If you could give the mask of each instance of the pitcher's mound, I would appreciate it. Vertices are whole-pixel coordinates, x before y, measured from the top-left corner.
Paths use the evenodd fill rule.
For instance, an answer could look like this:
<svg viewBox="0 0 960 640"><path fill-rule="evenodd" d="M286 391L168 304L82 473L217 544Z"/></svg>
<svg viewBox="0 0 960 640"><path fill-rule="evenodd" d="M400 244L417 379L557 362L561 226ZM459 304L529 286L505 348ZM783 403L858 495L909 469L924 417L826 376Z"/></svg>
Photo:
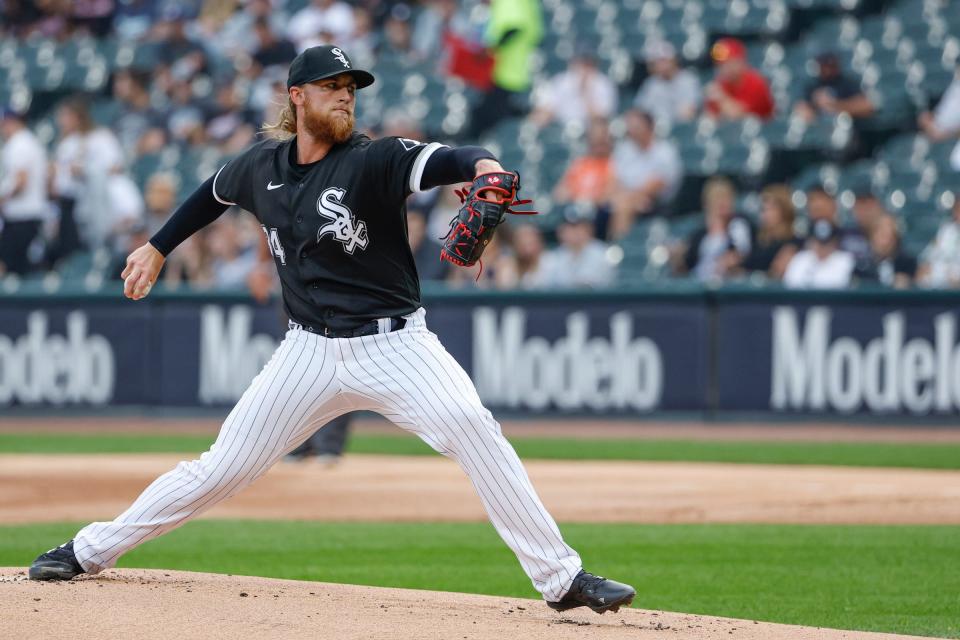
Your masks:
<svg viewBox="0 0 960 640"><path fill-rule="evenodd" d="M173 571L127 569L107 571L96 577L81 577L69 582L30 582L22 568L0 568L0 602L4 602L4 623L0 628L0 637L35 638L135 638L147 640L270 638L403 639L501 639L548 640L604 638L657 639L791 640L888 639L903 636L827 630L682 614L626 609L601 616L583 609L558 615L539 601L510 598Z"/></svg>

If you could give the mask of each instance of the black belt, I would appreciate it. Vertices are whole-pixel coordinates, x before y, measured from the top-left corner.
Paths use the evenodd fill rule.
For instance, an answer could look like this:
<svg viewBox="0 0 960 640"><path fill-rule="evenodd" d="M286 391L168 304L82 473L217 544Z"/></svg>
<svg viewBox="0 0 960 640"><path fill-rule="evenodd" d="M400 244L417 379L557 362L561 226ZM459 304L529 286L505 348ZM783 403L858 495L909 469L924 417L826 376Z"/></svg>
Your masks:
<svg viewBox="0 0 960 640"><path fill-rule="evenodd" d="M406 319L402 317L392 317L373 320L353 328L345 329L334 329L323 326L306 326L291 320L287 323L290 329L300 329L329 338L352 338L391 332L402 329L406 324Z"/></svg>

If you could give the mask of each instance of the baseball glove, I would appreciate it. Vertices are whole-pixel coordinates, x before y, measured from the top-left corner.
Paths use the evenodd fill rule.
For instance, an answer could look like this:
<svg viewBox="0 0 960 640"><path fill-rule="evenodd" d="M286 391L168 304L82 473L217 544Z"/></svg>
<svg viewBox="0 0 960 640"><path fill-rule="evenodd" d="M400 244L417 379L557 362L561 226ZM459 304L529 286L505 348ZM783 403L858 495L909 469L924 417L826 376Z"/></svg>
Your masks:
<svg viewBox="0 0 960 640"><path fill-rule="evenodd" d="M451 220L450 229L445 237L440 258L461 266L473 266L480 258L483 251L490 241L498 225L502 223L506 213L529 215L536 214L536 211L515 211L509 207L517 205L529 204L532 200L516 200L520 188L519 175L513 172L491 172L481 174L475 177L469 188L454 191L460 198L462 205L456 217Z"/></svg>

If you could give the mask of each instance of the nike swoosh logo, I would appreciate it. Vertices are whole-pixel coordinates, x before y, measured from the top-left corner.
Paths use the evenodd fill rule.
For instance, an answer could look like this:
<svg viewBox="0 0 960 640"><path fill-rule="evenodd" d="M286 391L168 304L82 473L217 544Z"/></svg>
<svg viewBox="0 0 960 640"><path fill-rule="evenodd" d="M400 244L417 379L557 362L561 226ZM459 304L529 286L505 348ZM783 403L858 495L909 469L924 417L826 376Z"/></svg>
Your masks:
<svg viewBox="0 0 960 640"><path fill-rule="evenodd" d="M273 190L283 186L284 183L282 183L275 185L270 181L269 181L267 186L267 190Z"/></svg>

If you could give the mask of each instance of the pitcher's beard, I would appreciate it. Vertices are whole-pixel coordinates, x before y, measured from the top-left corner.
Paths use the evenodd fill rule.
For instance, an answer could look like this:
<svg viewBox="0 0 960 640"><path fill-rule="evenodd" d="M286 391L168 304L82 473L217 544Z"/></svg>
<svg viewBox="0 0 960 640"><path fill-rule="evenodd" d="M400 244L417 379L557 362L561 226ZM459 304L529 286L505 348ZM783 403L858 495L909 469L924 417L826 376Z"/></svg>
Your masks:
<svg viewBox="0 0 960 640"><path fill-rule="evenodd" d="M304 129L317 140L326 141L336 144L345 142L349 139L353 131L355 120L353 113L345 118L335 114L321 114L305 110L304 115Z"/></svg>

